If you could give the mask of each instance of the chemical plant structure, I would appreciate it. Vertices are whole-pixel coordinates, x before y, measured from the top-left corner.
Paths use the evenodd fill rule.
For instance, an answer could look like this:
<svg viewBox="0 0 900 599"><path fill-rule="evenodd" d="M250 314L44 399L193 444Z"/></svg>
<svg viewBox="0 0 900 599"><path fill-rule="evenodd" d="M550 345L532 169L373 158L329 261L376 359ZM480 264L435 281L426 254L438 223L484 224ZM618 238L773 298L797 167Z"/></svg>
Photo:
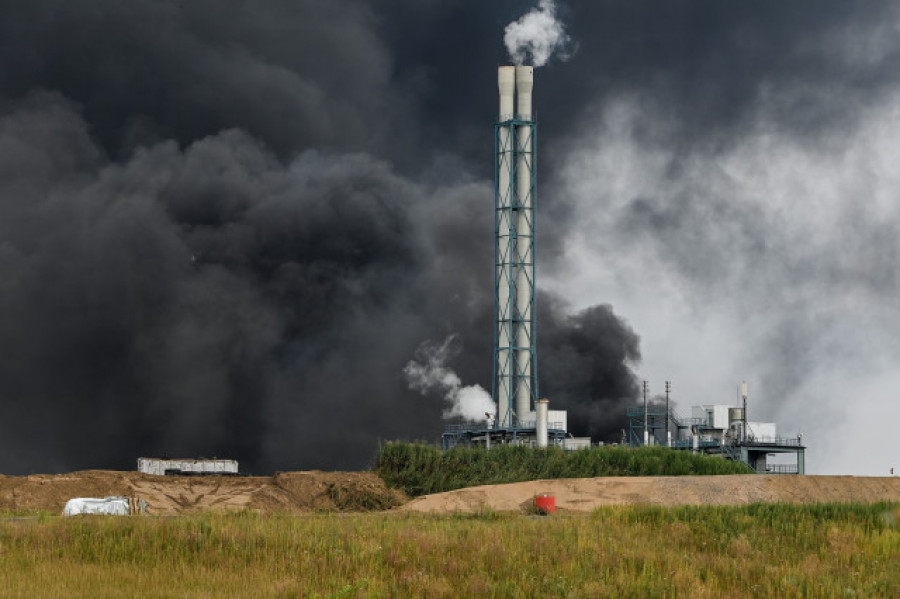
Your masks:
<svg viewBox="0 0 900 599"><path fill-rule="evenodd" d="M442 443L445 450L457 445L525 444L546 447L549 443L570 449L590 446L590 438L574 438L567 433L567 411L549 410L549 400L539 398L535 338L535 235L537 128L532 109L534 68L530 66L499 66L498 71L499 103L499 119L494 128L495 169L495 314L492 395L498 407L497 419L488 413L482 425L450 425L443 434Z"/></svg>
<svg viewBox="0 0 900 599"><path fill-rule="evenodd" d="M666 404L655 403L647 405L647 384L645 380L643 405L632 406L627 409L628 431L624 444L634 447L659 445L678 450L684 450L718 456L745 464L758 473L765 474L805 474L805 448L801 433L794 437L778 437L776 423L751 421L747 417L748 386L746 382L741 383L741 394L742 406L724 405L693 405L690 419L681 417L669 406L670 383L666 382ZM795 464L770 463L769 458L780 454L794 455Z"/></svg>
<svg viewBox="0 0 900 599"><path fill-rule="evenodd" d="M498 407L497 417L487 412L482 423L450 424L441 437L444 451L459 445L489 447L498 443L542 447L552 445L572 450L590 447L591 438L576 438L568 433L567 411L549 409L549 400L539 397L537 371L535 305L535 273L537 124L532 111L534 68L529 66L500 66L498 70L499 118L494 128L495 307L492 396ZM747 385L742 383L743 408L726 405L694 405L690 418L680 418L669 406L670 383L666 383L666 406L646 405L647 386L644 382L644 404L627 408L628 434L623 431L623 444L632 447L656 445L714 455L741 462L760 473L803 474L805 470L805 451L801 434L794 438L778 438L775 423L747 421L746 416ZM768 457L776 454L794 454L796 465L769 463Z"/></svg>

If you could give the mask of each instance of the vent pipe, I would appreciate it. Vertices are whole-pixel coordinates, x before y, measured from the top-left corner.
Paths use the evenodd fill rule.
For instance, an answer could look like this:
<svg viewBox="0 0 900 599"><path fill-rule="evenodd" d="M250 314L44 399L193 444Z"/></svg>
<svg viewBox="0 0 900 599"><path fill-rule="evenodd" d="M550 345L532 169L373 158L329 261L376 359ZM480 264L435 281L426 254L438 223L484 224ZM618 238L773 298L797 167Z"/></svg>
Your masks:
<svg viewBox="0 0 900 599"><path fill-rule="evenodd" d="M536 399L536 430L537 444L538 448L546 448L548 445L548 426L549 400L545 398Z"/></svg>

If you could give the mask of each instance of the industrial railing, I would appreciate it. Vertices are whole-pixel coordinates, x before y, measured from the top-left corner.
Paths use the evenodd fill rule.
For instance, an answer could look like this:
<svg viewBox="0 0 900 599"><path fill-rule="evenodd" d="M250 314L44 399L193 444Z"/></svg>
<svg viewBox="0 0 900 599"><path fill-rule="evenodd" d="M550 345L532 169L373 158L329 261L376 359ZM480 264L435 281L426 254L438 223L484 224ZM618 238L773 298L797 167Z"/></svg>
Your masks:
<svg viewBox="0 0 900 599"><path fill-rule="evenodd" d="M680 449L693 447L693 439L679 439L677 440L673 439L671 447ZM699 440L698 445L699 448L703 448L718 447L722 445L719 440Z"/></svg>
<svg viewBox="0 0 900 599"><path fill-rule="evenodd" d="M763 474L799 474L799 469L797 465L783 464L772 464L767 466L763 469L758 469L756 473Z"/></svg>
<svg viewBox="0 0 900 599"><path fill-rule="evenodd" d="M534 430L536 427L536 421L526 421L517 426L507 427L500 426L496 422L493 427L488 427L486 423L452 423L445 425L444 433L460 433L476 431L501 430ZM563 431L564 427L562 422L548 422L548 430L555 431Z"/></svg>
<svg viewBox="0 0 900 599"><path fill-rule="evenodd" d="M745 445L767 445L782 446L801 447L801 439L796 437L790 438L767 438L763 437L761 438L757 437L748 439L741 443Z"/></svg>
<svg viewBox="0 0 900 599"><path fill-rule="evenodd" d="M674 409L670 407L669 412L669 420L674 427L687 429L693 426L702 426L707 424L707 419L698 417L683 417L676 413ZM664 418L666 415L666 409L658 406L649 405L647 411L648 418ZM626 416L633 418L642 418L644 415L644 408L641 404L637 406L630 406L626 408Z"/></svg>
<svg viewBox="0 0 900 599"><path fill-rule="evenodd" d="M533 421L526 421L522 422L518 428L523 429L536 429L536 421L532 420ZM563 430L563 422L548 422L548 430Z"/></svg>

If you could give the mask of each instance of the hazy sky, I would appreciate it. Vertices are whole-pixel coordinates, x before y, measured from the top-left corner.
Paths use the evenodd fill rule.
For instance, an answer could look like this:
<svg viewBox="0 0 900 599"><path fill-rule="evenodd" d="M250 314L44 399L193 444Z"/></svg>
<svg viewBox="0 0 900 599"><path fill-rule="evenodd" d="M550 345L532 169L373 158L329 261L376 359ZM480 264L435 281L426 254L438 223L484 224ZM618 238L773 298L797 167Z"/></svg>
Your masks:
<svg viewBox="0 0 900 599"><path fill-rule="evenodd" d="M497 107L496 66L508 62L503 32L538 2L455 0L190 0L0 0L0 386L0 472L15 473L97 467L132 468L138 455L235 457L248 470L367 467L380 439L438 439L446 404L408 389L401 370L421 345L457 335L458 351L451 364L464 383L490 387L492 328L492 146ZM539 124L538 350L542 394L569 411L572 429L613 441L644 377L657 394L670 379L679 410L698 403L732 403L740 380L750 383L750 419L776 421L784 436L804 432L809 473L885 474L900 463L890 424L900 420L900 324L898 260L900 256L900 9L893 2L569 0L555 8L568 40L535 74L535 108Z"/></svg>

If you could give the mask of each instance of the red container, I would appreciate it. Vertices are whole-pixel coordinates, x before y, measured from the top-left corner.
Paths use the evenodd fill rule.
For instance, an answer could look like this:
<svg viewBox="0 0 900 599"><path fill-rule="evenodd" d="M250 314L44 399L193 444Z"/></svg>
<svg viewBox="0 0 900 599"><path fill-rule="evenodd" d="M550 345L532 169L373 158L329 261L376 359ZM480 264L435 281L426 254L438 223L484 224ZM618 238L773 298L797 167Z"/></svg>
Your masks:
<svg viewBox="0 0 900 599"><path fill-rule="evenodd" d="M534 503L535 508L538 513L546 515L555 513L556 509L554 496L546 494L543 494L535 496Z"/></svg>

